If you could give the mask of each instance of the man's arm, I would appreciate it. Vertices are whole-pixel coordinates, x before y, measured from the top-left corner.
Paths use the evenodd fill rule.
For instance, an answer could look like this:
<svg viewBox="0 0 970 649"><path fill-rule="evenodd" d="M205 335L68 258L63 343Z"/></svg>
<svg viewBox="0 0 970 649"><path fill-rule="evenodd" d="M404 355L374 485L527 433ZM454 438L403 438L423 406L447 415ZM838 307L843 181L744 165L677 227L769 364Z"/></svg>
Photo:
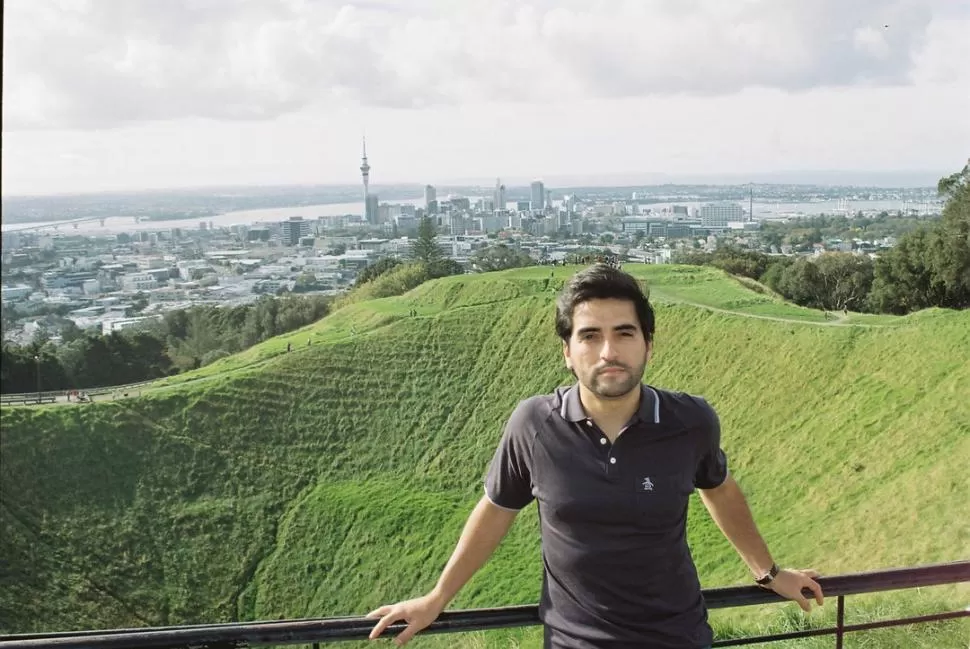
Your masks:
<svg viewBox="0 0 970 649"><path fill-rule="evenodd" d="M459 540L435 587L425 596L381 607L368 614L368 618L381 618L368 637L375 639L390 625L402 619L408 623L407 628L395 638L396 645L403 646L417 633L432 623L465 584L488 560L509 530L518 512L494 505L487 497L483 497L469 516Z"/></svg>
<svg viewBox="0 0 970 649"><path fill-rule="evenodd" d="M732 544L756 579L767 574L774 563L766 544L758 530L747 502L738 484L730 474L721 484L711 489L699 489L701 499L721 531ZM811 605L802 594L802 589L808 589L814 593L816 602L823 605L823 595L820 585L812 578L819 576L815 570L781 570L768 587L783 597L797 602L803 610L810 611Z"/></svg>

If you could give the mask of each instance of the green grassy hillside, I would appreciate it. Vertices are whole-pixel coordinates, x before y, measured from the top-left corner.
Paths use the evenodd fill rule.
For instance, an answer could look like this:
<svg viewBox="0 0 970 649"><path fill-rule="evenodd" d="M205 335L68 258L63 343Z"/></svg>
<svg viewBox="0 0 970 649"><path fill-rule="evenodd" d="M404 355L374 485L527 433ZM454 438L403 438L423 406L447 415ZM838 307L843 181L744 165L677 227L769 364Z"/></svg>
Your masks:
<svg viewBox="0 0 970 649"><path fill-rule="evenodd" d="M3 409L0 537L0 631L11 632L362 614L379 604L420 593L432 586L481 490L481 480L506 418L519 400L569 382L553 330L554 293L576 268L535 268L478 276L458 276L430 282L403 296L354 304L307 328L145 391L137 398L86 405ZM775 555L785 565L815 567L828 574L967 558L970 525L957 514L965 506L970 438L970 313L928 311L901 318L830 315L791 306L750 289L712 269L646 266L631 271L648 282L658 310L658 334L648 383L705 395L721 413L725 451ZM458 597L455 607L534 603L541 576L535 507L527 509L498 554ZM705 587L747 582L744 567L696 501L690 505L690 540ZM849 619L964 607L970 599L967 588L952 587L849 600ZM831 622L835 602L806 620L788 604L715 614L715 628L732 633ZM414 646L539 646L537 629L424 639ZM951 624L919 630L919 647L965 646L965 626ZM849 646L895 646L913 630L871 633ZM791 647L832 646L830 639Z"/></svg>

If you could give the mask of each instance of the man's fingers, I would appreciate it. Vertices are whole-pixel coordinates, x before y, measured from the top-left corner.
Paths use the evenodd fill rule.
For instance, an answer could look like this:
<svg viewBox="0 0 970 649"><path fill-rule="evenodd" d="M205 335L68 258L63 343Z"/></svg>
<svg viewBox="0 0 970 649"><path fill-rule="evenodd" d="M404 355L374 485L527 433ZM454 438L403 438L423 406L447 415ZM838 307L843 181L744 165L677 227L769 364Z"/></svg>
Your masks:
<svg viewBox="0 0 970 649"><path fill-rule="evenodd" d="M413 638L417 631L412 624L410 625L396 637L395 640L396 645L400 647L405 645L407 643Z"/></svg>
<svg viewBox="0 0 970 649"><path fill-rule="evenodd" d="M381 634L386 628L399 619L399 615L392 611L384 615L373 629L369 635L369 639L375 639L381 635Z"/></svg>
<svg viewBox="0 0 970 649"><path fill-rule="evenodd" d="M808 569L804 570L799 571L805 575L811 578L816 578L820 576L820 574L817 570L813 569Z"/></svg>
<svg viewBox="0 0 970 649"><path fill-rule="evenodd" d="M807 588L813 592L815 596L815 600L819 606L824 605L824 597L822 589L820 584L813 580L808 580Z"/></svg>
<svg viewBox="0 0 970 649"><path fill-rule="evenodd" d="M386 614L391 610L392 606L390 605L386 605L372 611L365 616L365 619L375 619L381 617Z"/></svg>
<svg viewBox="0 0 970 649"><path fill-rule="evenodd" d="M795 600L801 608L806 612L811 612L811 606L807 599L801 596L800 596Z"/></svg>

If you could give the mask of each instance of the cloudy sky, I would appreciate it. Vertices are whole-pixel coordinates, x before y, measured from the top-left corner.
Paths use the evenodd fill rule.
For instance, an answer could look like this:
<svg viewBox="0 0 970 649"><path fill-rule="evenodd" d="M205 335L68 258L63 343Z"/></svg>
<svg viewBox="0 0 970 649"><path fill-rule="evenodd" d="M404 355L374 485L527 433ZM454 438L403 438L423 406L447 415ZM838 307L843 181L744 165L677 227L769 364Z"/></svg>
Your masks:
<svg viewBox="0 0 970 649"><path fill-rule="evenodd" d="M784 170L957 170L970 154L970 0L260 0L7 0L4 4L2 191L4 195L232 184L344 183L359 180L360 136L366 131L373 182L446 182L499 177L517 179L667 173L676 175Z"/></svg>

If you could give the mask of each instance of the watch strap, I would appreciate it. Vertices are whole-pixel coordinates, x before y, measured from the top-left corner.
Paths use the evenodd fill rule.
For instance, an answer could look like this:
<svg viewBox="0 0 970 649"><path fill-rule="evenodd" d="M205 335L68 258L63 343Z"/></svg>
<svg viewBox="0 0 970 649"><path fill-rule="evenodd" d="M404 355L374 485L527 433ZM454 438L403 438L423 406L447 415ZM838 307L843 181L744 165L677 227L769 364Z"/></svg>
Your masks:
<svg viewBox="0 0 970 649"><path fill-rule="evenodd" d="M779 572L779 569L777 565L773 563L769 571L762 577L755 580L758 585L765 586L771 583L775 578Z"/></svg>

